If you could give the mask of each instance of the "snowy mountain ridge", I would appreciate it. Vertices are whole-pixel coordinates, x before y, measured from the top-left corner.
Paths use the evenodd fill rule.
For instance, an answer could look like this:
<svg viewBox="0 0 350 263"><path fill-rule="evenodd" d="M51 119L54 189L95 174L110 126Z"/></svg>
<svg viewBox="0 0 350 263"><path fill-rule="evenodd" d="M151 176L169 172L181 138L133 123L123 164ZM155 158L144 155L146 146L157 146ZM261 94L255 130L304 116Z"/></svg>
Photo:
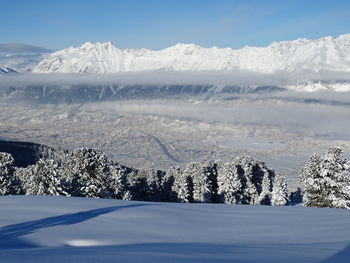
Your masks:
<svg viewBox="0 0 350 263"><path fill-rule="evenodd" d="M102 43L98 42L94 44L87 42L79 47L70 47L50 54L34 67L32 73L49 73L53 72L68 73L108 73L153 71L157 70L166 71L249 71L261 73L294 72L309 71L313 72L326 71L341 71L350 72L350 34L345 34L336 38L326 37L314 40L304 39L305 38L290 41L274 42L266 47L253 47L247 46L241 49L221 48L216 47L206 48L193 44L184 44L180 43L168 48L157 51L146 49L119 49L110 42Z"/></svg>
<svg viewBox="0 0 350 263"><path fill-rule="evenodd" d="M13 73L17 73L17 71L9 67L4 67L0 66L0 75L2 74Z"/></svg>

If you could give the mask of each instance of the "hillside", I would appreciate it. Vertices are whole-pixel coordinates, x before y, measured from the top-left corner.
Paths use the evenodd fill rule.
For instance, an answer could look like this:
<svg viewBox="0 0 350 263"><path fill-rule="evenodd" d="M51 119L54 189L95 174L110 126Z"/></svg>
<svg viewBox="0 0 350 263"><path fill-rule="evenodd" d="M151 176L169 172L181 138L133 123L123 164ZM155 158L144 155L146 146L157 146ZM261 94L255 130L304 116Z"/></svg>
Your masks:
<svg viewBox="0 0 350 263"><path fill-rule="evenodd" d="M26 167L34 164L41 158L47 157L52 150L52 149L43 145L38 144L34 143L19 141L6 141L0 139L0 152L6 152L11 154L14 158L14 165L20 167Z"/></svg>
<svg viewBox="0 0 350 263"><path fill-rule="evenodd" d="M344 210L295 207L242 206L232 205L155 203L79 198L40 196L1 196L0 201L0 262L88 262L235 262L286 263L290 262L325 263L335 262L340 263L348 262L350 247L349 211Z"/></svg>

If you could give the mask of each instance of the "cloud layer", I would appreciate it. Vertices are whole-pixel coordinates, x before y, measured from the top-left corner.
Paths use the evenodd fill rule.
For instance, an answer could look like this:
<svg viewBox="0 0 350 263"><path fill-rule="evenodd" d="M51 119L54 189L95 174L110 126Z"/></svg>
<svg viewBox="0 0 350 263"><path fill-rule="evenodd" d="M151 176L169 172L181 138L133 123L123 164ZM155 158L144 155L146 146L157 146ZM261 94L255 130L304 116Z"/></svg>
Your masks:
<svg viewBox="0 0 350 263"><path fill-rule="evenodd" d="M52 50L42 47L24 44L14 43L0 43L0 52L20 53L45 53L52 52Z"/></svg>
<svg viewBox="0 0 350 263"><path fill-rule="evenodd" d="M228 71L208 72L203 71L199 72L189 72L183 71L179 72L167 71L147 71L149 72L129 73L99 74L68 74L62 73L36 74L30 73L3 77L1 81L0 86L51 85L112 85L121 84L130 85L134 84L143 85L212 85L223 86L227 85L250 86L263 86L267 85L276 86L283 86L297 84L302 81L350 81L349 73L335 72L304 73L290 74L282 72L275 74L261 74L252 72L236 71L232 72Z"/></svg>

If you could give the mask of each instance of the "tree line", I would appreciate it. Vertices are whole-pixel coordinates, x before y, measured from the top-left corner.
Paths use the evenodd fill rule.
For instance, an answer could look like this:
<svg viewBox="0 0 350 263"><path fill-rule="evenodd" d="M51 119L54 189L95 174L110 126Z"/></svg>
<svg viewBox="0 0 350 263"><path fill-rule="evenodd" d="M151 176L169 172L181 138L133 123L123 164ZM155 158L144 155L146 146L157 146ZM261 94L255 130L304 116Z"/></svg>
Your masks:
<svg viewBox="0 0 350 263"><path fill-rule="evenodd" d="M299 189L289 194L286 179L267 167L265 163L250 156L241 156L228 163L208 161L187 164L184 168L172 167L166 170L146 169L137 169L124 166L108 159L106 154L99 149L79 148L70 153L53 154L54 158L42 158L32 165L25 168L14 167L14 160L9 153L0 153L0 195L14 195L18 194L37 195L55 195L119 199L128 200L164 202L207 203L270 205L275 206L293 204L302 202L306 206L350 208L350 163L343 156L340 148L331 148L325 156L313 155L300 173L299 177L304 190Z"/></svg>

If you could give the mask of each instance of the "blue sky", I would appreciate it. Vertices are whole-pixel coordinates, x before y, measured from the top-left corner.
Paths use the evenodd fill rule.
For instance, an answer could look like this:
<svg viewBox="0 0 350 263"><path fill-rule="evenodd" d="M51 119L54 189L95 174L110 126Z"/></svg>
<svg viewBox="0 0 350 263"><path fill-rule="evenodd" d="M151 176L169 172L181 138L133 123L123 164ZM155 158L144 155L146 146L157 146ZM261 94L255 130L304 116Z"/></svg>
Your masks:
<svg viewBox="0 0 350 263"><path fill-rule="evenodd" d="M0 0L0 15L2 24L0 28L0 43L20 43L48 48L56 50L70 46L80 45L86 41L97 42L111 41L119 48L142 48L160 49L179 43L194 43L207 47L213 46L239 48L246 45L263 46L275 41L290 40L303 37L310 38L319 38L327 35L336 36L346 33L350 33L350 0L265 0L123 0Z"/></svg>

